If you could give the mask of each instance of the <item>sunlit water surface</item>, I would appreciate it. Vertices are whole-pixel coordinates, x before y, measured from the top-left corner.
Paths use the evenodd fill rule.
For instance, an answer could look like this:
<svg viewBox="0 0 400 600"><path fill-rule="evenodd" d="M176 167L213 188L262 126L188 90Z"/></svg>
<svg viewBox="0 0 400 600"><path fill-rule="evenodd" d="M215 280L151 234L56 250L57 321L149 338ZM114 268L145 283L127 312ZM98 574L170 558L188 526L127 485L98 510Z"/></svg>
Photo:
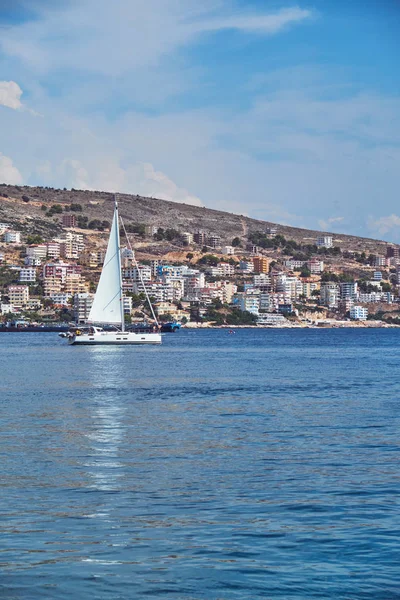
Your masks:
<svg viewBox="0 0 400 600"><path fill-rule="evenodd" d="M0 454L1 476L0 505L0 598L27 600L74 598L78 600L148 598L225 600L237 598L307 600L311 598L390 600L400 598L400 452L399 330L306 330L302 331L240 330L234 336L220 330L166 334L163 347L68 347L54 334L0 334Z"/></svg>

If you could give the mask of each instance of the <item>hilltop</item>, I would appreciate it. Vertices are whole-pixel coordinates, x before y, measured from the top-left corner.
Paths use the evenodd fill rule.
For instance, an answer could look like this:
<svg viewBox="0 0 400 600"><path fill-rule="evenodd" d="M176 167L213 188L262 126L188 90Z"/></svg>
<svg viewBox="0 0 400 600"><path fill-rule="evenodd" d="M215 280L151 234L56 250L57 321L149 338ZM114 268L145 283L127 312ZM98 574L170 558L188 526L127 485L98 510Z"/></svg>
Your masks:
<svg viewBox="0 0 400 600"><path fill-rule="evenodd" d="M155 198L124 194L118 194L120 213L127 225L150 225L167 229L175 229L181 233L203 231L209 235L220 236L222 244L231 244L234 238L238 236L244 245L252 234L270 229L275 229L286 238L301 244L313 244L318 235L324 234L333 236L333 244L343 251L353 251L384 255L388 244L384 241L348 235L306 229L288 226L212 209L172 202ZM90 222L97 220L103 222L111 220L113 209L113 194L99 191L74 190L4 185L0 185L0 220L12 223L14 227L28 234L39 234L49 238L61 232L60 214L48 214L51 206L59 205L64 209L72 204L79 204L82 208L81 214ZM162 248L154 248L156 255Z"/></svg>

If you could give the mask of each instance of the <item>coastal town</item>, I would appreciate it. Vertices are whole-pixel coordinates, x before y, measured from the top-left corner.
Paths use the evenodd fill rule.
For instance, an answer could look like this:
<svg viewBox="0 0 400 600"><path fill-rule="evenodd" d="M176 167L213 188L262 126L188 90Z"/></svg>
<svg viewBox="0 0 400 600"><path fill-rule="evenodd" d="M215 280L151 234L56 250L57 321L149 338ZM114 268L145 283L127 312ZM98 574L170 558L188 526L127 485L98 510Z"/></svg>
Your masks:
<svg viewBox="0 0 400 600"><path fill-rule="evenodd" d="M197 227L191 230L165 226L162 213L146 223L130 221L121 232L121 256L125 317L127 323L141 323L152 319L145 292L149 296L160 322L175 322L187 327L221 326L288 327L391 327L400 325L400 258L398 245L380 243L380 253L372 253L369 249L344 247L339 235L321 233L312 239L297 240L286 238L279 226L268 226L226 239L214 231ZM58 323L82 325L87 321L105 255L105 247L110 221L90 218L84 204L64 200L42 204L26 194L12 197L2 187L1 197L8 202L28 206L36 205L46 219L47 228L28 228L23 218L6 220L7 214L1 211L0 235L0 319L4 328L8 324Z"/></svg>

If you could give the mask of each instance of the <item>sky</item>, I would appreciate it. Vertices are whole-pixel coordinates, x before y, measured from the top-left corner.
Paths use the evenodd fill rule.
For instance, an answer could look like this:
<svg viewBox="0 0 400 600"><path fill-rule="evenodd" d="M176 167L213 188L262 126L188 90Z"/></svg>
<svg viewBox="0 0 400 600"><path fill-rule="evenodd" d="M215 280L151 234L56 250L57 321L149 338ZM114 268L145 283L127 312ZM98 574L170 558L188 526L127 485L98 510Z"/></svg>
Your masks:
<svg viewBox="0 0 400 600"><path fill-rule="evenodd" d="M56 0L0 0L0 181L6 183L114 191L146 195L219 209L287 225L380 238L400 243L400 0L318 0L295 3L279 0Z"/></svg>

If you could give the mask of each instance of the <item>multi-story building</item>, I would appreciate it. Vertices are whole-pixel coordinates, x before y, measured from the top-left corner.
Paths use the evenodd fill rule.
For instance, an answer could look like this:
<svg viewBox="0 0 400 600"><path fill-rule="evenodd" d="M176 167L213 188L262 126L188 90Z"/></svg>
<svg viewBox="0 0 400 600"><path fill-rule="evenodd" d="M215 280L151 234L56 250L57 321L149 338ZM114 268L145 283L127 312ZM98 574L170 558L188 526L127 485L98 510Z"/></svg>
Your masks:
<svg viewBox="0 0 400 600"><path fill-rule="evenodd" d="M29 287L22 285L13 285L8 287L8 293L10 304L17 308L21 308L25 307L28 303L29 299Z"/></svg>
<svg viewBox="0 0 400 600"><path fill-rule="evenodd" d="M14 244L20 244L21 242L21 232L17 231L7 230L4 233L3 238L5 243Z"/></svg>
<svg viewBox="0 0 400 600"><path fill-rule="evenodd" d="M182 238L184 242L188 245L189 245L193 244L194 240L194 237L192 233L188 232L184 232L183 234L182 232Z"/></svg>
<svg viewBox="0 0 400 600"><path fill-rule="evenodd" d="M261 273L259 274L255 274L253 277L253 285L258 288L262 286L262 287L269 286L269 288L271 288L271 276L265 273ZM266 291L270 291L270 289L269 290Z"/></svg>
<svg viewBox="0 0 400 600"><path fill-rule="evenodd" d="M269 259L263 256L254 256L252 260L254 268L254 272L259 274L262 273L268 273L269 269L270 261Z"/></svg>
<svg viewBox="0 0 400 600"><path fill-rule="evenodd" d="M300 260L290 259L285 261L285 266L289 269L294 270L298 270L302 268L306 263L306 261Z"/></svg>
<svg viewBox="0 0 400 600"><path fill-rule="evenodd" d="M319 281L316 281L310 278L303 278L301 279L302 285L302 295L306 297L307 298L309 298L313 296L313 292L319 290L321 285Z"/></svg>
<svg viewBox="0 0 400 600"><path fill-rule="evenodd" d="M400 247L396 246L388 246L386 252L386 257L390 259L391 258L393 258L396 263L400 261Z"/></svg>
<svg viewBox="0 0 400 600"><path fill-rule="evenodd" d="M214 267L213 266L207 267L206 272L207 273L213 277L220 276L226 277L227 276L231 276L235 274L235 266L228 263L219 263L219 265Z"/></svg>
<svg viewBox="0 0 400 600"><path fill-rule="evenodd" d="M275 291L279 292L284 294L292 299L296 299L302 294L303 290L302 283L297 277L283 274L276 277L275 287Z"/></svg>
<svg viewBox="0 0 400 600"><path fill-rule="evenodd" d="M36 269L34 268L21 268L20 272L19 273L19 281L22 283L31 283L36 281Z"/></svg>
<svg viewBox="0 0 400 600"><path fill-rule="evenodd" d="M158 230L159 227L155 225L146 225L145 228L145 235L149 236L150 237L155 236L153 235L157 234Z"/></svg>
<svg viewBox="0 0 400 600"><path fill-rule="evenodd" d="M357 298L358 284L355 282L341 282L340 285L340 295L341 299L349 298L353 299L353 300Z"/></svg>
<svg viewBox="0 0 400 600"><path fill-rule="evenodd" d="M332 236L326 235L322 235L317 237L316 244L319 247L332 248L333 246L333 240Z"/></svg>
<svg viewBox="0 0 400 600"><path fill-rule="evenodd" d="M378 267L383 267L387 265L388 260L386 257L378 256L374 256L372 263L373 266Z"/></svg>
<svg viewBox="0 0 400 600"><path fill-rule="evenodd" d="M135 257L134 251L130 248L123 248L121 251L121 264L122 268L128 268L132 267ZM105 260L103 259L102 263Z"/></svg>
<svg viewBox="0 0 400 600"><path fill-rule="evenodd" d="M53 298L55 294L61 293L63 286L62 280L60 278L53 276L48 276L43 278L43 284L44 296L48 298Z"/></svg>
<svg viewBox="0 0 400 600"><path fill-rule="evenodd" d="M82 264L90 268L97 268L99 264L98 261L98 253L96 252L92 252L86 251L81 254L79 261L80 260L81 264Z"/></svg>
<svg viewBox="0 0 400 600"><path fill-rule="evenodd" d="M88 286L86 282L82 277L80 273L72 273L66 275L63 286L63 291L68 294L72 295L80 293L86 293L88 290Z"/></svg>
<svg viewBox="0 0 400 600"><path fill-rule="evenodd" d="M332 282L323 282L321 285L320 292L321 304L330 308L337 308L339 303L340 291L339 284Z"/></svg>
<svg viewBox="0 0 400 600"><path fill-rule="evenodd" d="M211 235L207 237L207 245L213 248L218 248L221 244L221 240L220 236L216 235Z"/></svg>
<svg viewBox="0 0 400 600"><path fill-rule="evenodd" d="M258 324L261 325L273 327L279 327L283 326L288 323L287 319L282 314L264 313L258 316L257 321Z"/></svg>
<svg viewBox="0 0 400 600"><path fill-rule="evenodd" d="M205 232L199 231L195 233L194 232L193 238L195 243L199 245L205 245L207 240L207 236Z"/></svg>
<svg viewBox="0 0 400 600"><path fill-rule="evenodd" d="M232 246L223 246L222 249L222 254L225 255L234 255L235 253L235 248Z"/></svg>
<svg viewBox="0 0 400 600"><path fill-rule="evenodd" d="M363 321L367 319L368 315L368 309L364 307L356 305L350 308L350 318L354 320L356 320Z"/></svg>
<svg viewBox="0 0 400 600"><path fill-rule="evenodd" d="M311 273L312 274L319 274L323 272L324 268L324 263L323 261L316 258L312 258L311 260L307 261L306 266L307 264L307 267Z"/></svg>
<svg viewBox="0 0 400 600"><path fill-rule="evenodd" d="M62 223L63 227L69 228L73 228L77 226L77 220L76 215L72 214L64 214L62 217Z"/></svg>
<svg viewBox="0 0 400 600"><path fill-rule="evenodd" d="M257 315L259 314L260 304L260 293L238 293L234 295L233 301L234 305L238 307L242 311L246 311L251 313Z"/></svg>
<svg viewBox="0 0 400 600"><path fill-rule="evenodd" d="M67 275L76 274L81 274L82 268L81 266L74 263L65 263L62 261L55 263L46 263L43 268L43 278L51 277L55 277L59 278L63 283Z"/></svg>
<svg viewBox="0 0 400 600"><path fill-rule="evenodd" d="M205 287L205 274L198 271L184 277L184 292L185 298L197 297L200 289Z"/></svg>
<svg viewBox="0 0 400 600"><path fill-rule="evenodd" d="M68 294L64 292L57 292L59 293L55 293L51 296L50 297L54 304L61 306L68 306L70 303L72 297L71 294Z"/></svg>
<svg viewBox="0 0 400 600"><path fill-rule="evenodd" d="M239 270L243 273L253 273L254 271L254 265L252 261L241 260L239 263Z"/></svg>
<svg viewBox="0 0 400 600"><path fill-rule="evenodd" d="M0 262L1 264L4 260L5 256L3 252L0 252Z"/></svg>
<svg viewBox="0 0 400 600"><path fill-rule="evenodd" d="M60 256L64 258L73 259L77 259L84 250L83 234L78 234L68 231L65 236L60 242Z"/></svg>
<svg viewBox="0 0 400 600"><path fill-rule="evenodd" d="M47 257L47 245L45 244L37 244L39 245L35 245L27 247L26 251L26 255L29 257L36 258L43 260Z"/></svg>
<svg viewBox="0 0 400 600"><path fill-rule="evenodd" d="M382 281L383 278L382 273L381 271L375 271L373 275L374 282L375 281Z"/></svg>
<svg viewBox="0 0 400 600"><path fill-rule="evenodd" d="M60 243L55 241L51 241L46 244L47 248L47 256L52 259L58 259L60 256Z"/></svg>
<svg viewBox="0 0 400 600"><path fill-rule="evenodd" d="M132 310L132 297L128 296L123 296L123 301L124 313L126 314L130 314Z"/></svg>
<svg viewBox="0 0 400 600"><path fill-rule="evenodd" d="M8 223L0 222L0 235L4 234L4 232L10 228L10 225Z"/></svg>
<svg viewBox="0 0 400 600"><path fill-rule="evenodd" d="M36 267L41 266L42 262L42 259L38 257L30 256L26 256L24 259L24 265L28 267Z"/></svg>
<svg viewBox="0 0 400 600"><path fill-rule="evenodd" d="M148 282L146 281L151 281L152 277L152 271L150 266L144 265L140 265L134 267L123 269L122 274L123 272L123 277L127 279L131 279L135 283L143 281Z"/></svg>
<svg viewBox="0 0 400 600"><path fill-rule="evenodd" d="M78 293L74 295L73 307L74 305L74 319L77 324L82 324L86 323L89 317L90 310L93 303L93 295L88 293Z"/></svg>

